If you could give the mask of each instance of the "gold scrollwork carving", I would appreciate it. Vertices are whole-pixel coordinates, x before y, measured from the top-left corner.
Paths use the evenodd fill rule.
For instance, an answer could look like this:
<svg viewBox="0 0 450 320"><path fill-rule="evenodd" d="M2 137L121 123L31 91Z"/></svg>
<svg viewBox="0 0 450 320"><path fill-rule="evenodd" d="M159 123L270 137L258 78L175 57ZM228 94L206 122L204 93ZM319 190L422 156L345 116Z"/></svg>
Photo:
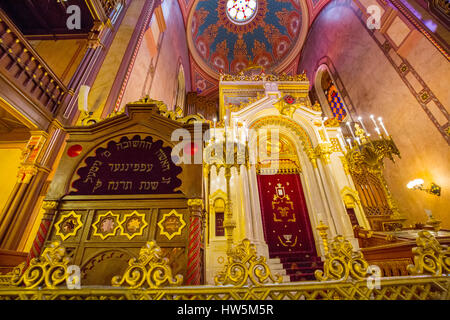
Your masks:
<svg viewBox="0 0 450 320"><path fill-rule="evenodd" d="M11 279L11 284L14 286L20 286L24 285L27 289L32 289L38 287L38 286L50 289L56 289L58 285L59 285L66 281L69 275L67 272L67 267L70 259L66 254L66 250L58 240L50 244L43 252L39 258L32 258L28 267L24 272L25 264L24 262L13 270L13 275Z"/></svg>
<svg viewBox="0 0 450 320"><path fill-rule="evenodd" d="M368 275L367 271L369 264L364 258L362 253L359 251L353 251L353 247L349 241L345 240L343 236L339 235L334 238L334 239L329 246L329 252L325 255L326 259L324 265L324 271L318 270L315 271L315 276L317 280L322 281L338 280L342 281L346 281L350 278L356 280L364 280Z"/></svg>
<svg viewBox="0 0 450 320"><path fill-rule="evenodd" d="M450 249L446 246L440 244L430 232L423 230L418 232L418 236L416 240L418 247L414 247L412 251L414 255L414 265L408 265L407 270L411 275L426 274L430 274L435 276L439 276L450 273Z"/></svg>
<svg viewBox="0 0 450 320"><path fill-rule="evenodd" d="M271 271L266 262L266 258L262 256L257 257L255 245L251 243L248 239L244 239L241 243L233 248L227 257L227 262L224 267L224 269L215 276L215 285L226 285L231 284L237 287L241 287L248 284L258 286L264 285L270 280L275 283L281 283L283 278L279 275L273 276Z"/></svg>
<svg viewBox="0 0 450 320"><path fill-rule="evenodd" d="M189 199L187 203L188 206L191 207L201 207L203 210L203 200L201 199Z"/></svg>
<svg viewBox="0 0 450 320"><path fill-rule="evenodd" d="M327 164L331 163L330 155L333 153L333 148L331 143L320 143L316 146L315 150L317 157L320 157L325 164Z"/></svg>
<svg viewBox="0 0 450 320"><path fill-rule="evenodd" d="M177 275L173 279L171 267L168 264L168 258L161 258L161 249L155 241L149 241L140 251L138 259L133 258L129 260L129 265L123 276L116 276L112 278L112 285L116 287L121 286L124 284L128 285L130 289L140 288L146 284L152 289L164 287L168 285L175 286L181 285L183 280L183 275Z"/></svg>

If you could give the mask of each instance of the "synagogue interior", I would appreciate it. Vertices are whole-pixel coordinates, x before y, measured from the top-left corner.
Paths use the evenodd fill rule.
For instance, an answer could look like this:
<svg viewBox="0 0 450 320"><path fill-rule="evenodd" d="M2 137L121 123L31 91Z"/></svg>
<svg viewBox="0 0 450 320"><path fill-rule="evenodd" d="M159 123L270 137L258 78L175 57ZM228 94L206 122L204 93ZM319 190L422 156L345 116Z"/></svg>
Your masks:
<svg viewBox="0 0 450 320"><path fill-rule="evenodd" d="M155 300L191 299L231 300L450 300L450 121L450 6L443 0L23 0L0 0L0 300L48 299Z"/></svg>

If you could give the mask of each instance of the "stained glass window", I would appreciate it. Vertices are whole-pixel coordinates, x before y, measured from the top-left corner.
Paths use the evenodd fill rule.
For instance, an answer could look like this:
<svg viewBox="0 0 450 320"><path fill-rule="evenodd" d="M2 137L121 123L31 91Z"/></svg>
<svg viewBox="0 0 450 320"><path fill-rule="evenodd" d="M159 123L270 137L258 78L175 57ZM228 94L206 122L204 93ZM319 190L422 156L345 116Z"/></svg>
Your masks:
<svg viewBox="0 0 450 320"><path fill-rule="evenodd" d="M345 106L342 98L332 79L326 70L322 80L322 86L326 97L330 107L331 112L334 118L335 118L340 122L344 120L347 114Z"/></svg>
<svg viewBox="0 0 450 320"><path fill-rule="evenodd" d="M237 23L245 23L250 21L254 16L257 10L257 0L228 0L227 5L227 15L232 22Z"/></svg>

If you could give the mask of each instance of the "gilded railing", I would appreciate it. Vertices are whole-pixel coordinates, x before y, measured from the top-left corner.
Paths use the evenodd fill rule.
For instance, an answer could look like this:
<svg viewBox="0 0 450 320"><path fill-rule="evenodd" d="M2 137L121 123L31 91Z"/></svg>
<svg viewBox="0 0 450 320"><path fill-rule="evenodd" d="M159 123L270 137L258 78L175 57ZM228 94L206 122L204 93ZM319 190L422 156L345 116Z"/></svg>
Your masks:
<svg viewBox="0 0 450 320"><path fill-rule="evenodd" d="M0 288L0 300L123 300L450 300L450 277L421 276L423 277L402 277L382 278L379 285L380 289L369 289L366 281L348 282L333 281L327 282L301 282L259 286L255 287L207 286L185 287L172 287L153 289L135 289L107 287L88 287L80 289L40 289Z"/></svg>
<svg viewBox="0 0 450 320"><path fill-rule="evenodd" d="M35 100L35 102L49 112L55 113L62 102L62 100L68 91L66 87L34 49L4 12L0 8L0 73L7 74L9 79L11 79L19 89L27 94Z"/></svg>
<svg viewBox="0 0 450 320"><path fill-rule="evenodd" d="M63 246L57 242L52 243L43 253L40 258L32 260L27 268L22 265L18 267L10 274L0 278L0 300L27 300L31 299L46 300L450 300L450 253L448 247L440 245L428 231L419 232L417 247L413 249L414 265L407 267L412 276L383 278L373 272L373 266L369 266L360 252L354 251L349 241L337 236L329 244L323 227L320 234L327 252L323 271L316 271L317 281L282 283L278 276L273 276L263 256L258 257L254 246L246 239L229 250L227 263L224 268L216 277L216 286L180 286L183 277L178 275L173 277L167 261L159 256L160 249L154 241L148 243L142 248L138 259L131 259L124 275L113 277L111 287L91 287L73 286L75 278L69 275L68 266L69 261Z"/></svg>

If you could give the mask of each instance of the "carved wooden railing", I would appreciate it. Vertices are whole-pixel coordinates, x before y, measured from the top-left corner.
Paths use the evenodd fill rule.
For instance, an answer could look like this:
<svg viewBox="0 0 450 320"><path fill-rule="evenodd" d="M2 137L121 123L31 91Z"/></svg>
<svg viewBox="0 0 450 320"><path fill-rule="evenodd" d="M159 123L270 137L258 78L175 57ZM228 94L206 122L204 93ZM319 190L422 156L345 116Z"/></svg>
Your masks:
<svg viewBox="0 0 450 320"><path fill-rule="evenodd" d="M48 112L55 114L61 103L68 91L66 87L45 62L32 47L24 37L20 31L8 17L0 8L0 73L4 75L18 87L18 89L30 96L36 104L44 109Z"/></svg>

